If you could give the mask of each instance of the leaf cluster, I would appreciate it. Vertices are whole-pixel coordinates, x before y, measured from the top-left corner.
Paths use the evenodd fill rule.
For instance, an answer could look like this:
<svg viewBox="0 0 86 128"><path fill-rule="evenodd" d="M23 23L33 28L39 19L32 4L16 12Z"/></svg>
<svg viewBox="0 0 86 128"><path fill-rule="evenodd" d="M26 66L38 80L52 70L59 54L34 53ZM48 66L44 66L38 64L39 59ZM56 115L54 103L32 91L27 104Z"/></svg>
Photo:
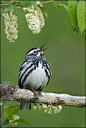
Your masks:
<svg viewBox="0 0 86 128"><path fill-rule="evenodd" d="M68 12L70 20L73 30L74 31L78 32L80 28L81 33L81 35L83 31L85 28L85 2L83 1L78 1L80 2L74 1L68 1Z"/></svg>
<svg viewBox="0 0 86 128"><path fill-rule="evenodd" d="M9 103L8 104L5 100L5 109L4 116L2 120L1 125L3 127L9 127L10 125L14 126L16 125L14 124L20 122L26 124L31 125L28 121L22 118L17 119L13 119L13 115L15 115L19 112L20 108L19 105L12 105L13 102L12 101ZM11 124L10 122L11 119ZM8 107L8 105L9 105L9 106ZM12 125L12 124L13 124L14 125Z"/></svg>
<svg viewBox="0 0 86 128"><path fill-rule="evenodd" d="M71 1L69 0L68 3L68 5L63 4L57 1L47 1L43 3L42 1L42 4L50 2L52 2L56 8L60 11L62 10L62 7L65 9L69 17L69 18L73 31L78 33L80 29L81 33L81 35L85 28L85 1L78 1L74 0L76 1ZM20 0L18 1L14 1L10 4L6 6L1 6L4 8L4 12L8 12L12 9L14 9L14 8L19 6L20 7L29 7L34 6L34 7L38 6L41 10L44 16L44 17L48 18L48 14L45 8L39 5L36 5L36 1L32 1L24 0L26 1ZM0 2L3 4L4 2L5 1Z"/></svg>
<svg viewBox="0 0 86 128"><path fill-rule="evenodd" d="M68 2L68 6L64 4L55 3L54 1L54 6L59 10L61 11L63 6L64 10L65 9L69 17L69 18L73 31L78 33L80 29L81 33L81 35L85 28L85 1L77 1L79 2L75 1L71 1L69 0Z"/></svg>

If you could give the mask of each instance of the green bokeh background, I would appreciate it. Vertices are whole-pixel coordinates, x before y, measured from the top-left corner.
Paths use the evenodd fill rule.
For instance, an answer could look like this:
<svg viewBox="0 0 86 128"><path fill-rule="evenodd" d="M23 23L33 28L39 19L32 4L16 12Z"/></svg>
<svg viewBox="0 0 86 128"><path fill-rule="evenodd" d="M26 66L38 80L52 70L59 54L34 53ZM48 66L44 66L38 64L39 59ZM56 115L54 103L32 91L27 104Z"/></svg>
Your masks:
<svg viewBox="0 0 86 128"><path fill-rule="evenodd" d="M46 44L45 48L46 47L48 48L45 52L45 58L51 63L52 77L52 78L49 84L43 91L46 92L65 93L78 96L76 95L84 96L85 94L85 32L81 36L80 32L77 34L73 32L70 24L68 16L65 10L59 11L54 7L52 3L49 3L44 5L44 6L47 10L49 17L50 18L45 20L46 24L44 28L42 29L41 33L36 35L32 34L30 30L28 29L25 18L24 13L21 9L17 9L16 8L15 13L18 17L19 31L19 36L15 43L10 43L6 38L6 36L4 30L5 26L4 25L4 20L2 16L1 23L1 81L8 81L15 85L19 84L18 83L18 79L19 69L21 64L24 60L25 55L28 50L34 47L39 47L44 44ZM63 110L58 114L52 115L45 114L44 112L40 110L35 110L34 112L33 108L29 111L25 109L23 111L19 111L18 115L22 118L24 118L30 122L34 127L84 127L85 125L85 109L83 108L71 107L66 106L62 106ZM28 127L29 126L21 123L16 126L24 127L24 126Z"/></svg>

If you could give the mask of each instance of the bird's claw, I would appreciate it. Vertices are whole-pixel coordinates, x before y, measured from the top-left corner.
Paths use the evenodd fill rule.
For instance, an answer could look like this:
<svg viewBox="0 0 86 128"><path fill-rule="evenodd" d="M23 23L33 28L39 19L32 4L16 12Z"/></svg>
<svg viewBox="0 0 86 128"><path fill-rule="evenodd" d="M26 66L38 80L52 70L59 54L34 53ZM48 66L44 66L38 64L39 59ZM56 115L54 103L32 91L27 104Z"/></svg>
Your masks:
<svg viewBox="0 0 86 128"><path fill-rule="evenodd" d="M33 102L37 100L39 98L35 96L32 98L28 100L31 102Z"/></svg>

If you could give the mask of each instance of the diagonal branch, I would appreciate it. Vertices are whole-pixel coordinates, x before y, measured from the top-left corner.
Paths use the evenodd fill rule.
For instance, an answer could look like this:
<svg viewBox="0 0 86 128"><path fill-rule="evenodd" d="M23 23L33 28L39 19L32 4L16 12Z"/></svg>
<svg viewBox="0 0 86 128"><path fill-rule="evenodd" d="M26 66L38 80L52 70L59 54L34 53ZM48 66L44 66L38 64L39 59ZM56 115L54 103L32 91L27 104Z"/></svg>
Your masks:
<svg viewBox="0 0 86 128"><path fill-rule="evenodd" d="M56 105L54 106L59 105L71 106L78 107L86 107L86 102L85 98L86 98L85 96L72 96L68 94L60 94L50 93L46 93L42 92L40 97L39 95L38 98L32 101L33 103L37 103L42 104L42 103L50 105L48 104ZM21 89L17 86L14 86L8 82L2 82L4 83L0 84L0 95L2 99L2 100L13 101L18 101L18 102L22 100L25 102L29 101L31 98L34 98L34 96L32 92L26 89Z"/></svg>

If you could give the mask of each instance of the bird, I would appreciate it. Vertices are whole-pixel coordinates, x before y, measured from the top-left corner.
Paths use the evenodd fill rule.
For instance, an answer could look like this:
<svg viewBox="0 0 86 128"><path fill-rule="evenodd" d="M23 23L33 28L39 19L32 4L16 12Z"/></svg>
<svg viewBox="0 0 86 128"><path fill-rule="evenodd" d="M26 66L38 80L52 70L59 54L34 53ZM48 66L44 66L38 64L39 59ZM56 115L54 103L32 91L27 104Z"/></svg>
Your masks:
<svg viewBox="0 0 86 128"><path fill-rule="evenodd" d="M34 98L36 95L36 91L40 93L39 94L40 96L42 89L43 91L43 88L47 86L51 78L52 74L51 69L50 71L51 66L49 62L44 58L44 51L48 48L43 49L43 48L45 44L43 45L39 48L33 48L28 51L25 56L25 59L20 68L19 75L18 84L21 89L27 89L31 90L34 94ZM25 105L26 107L26 109L30 110L31 108L31 103L30 101L26 103L22 101L20 103L20 110L23 110Z"/></svg>

